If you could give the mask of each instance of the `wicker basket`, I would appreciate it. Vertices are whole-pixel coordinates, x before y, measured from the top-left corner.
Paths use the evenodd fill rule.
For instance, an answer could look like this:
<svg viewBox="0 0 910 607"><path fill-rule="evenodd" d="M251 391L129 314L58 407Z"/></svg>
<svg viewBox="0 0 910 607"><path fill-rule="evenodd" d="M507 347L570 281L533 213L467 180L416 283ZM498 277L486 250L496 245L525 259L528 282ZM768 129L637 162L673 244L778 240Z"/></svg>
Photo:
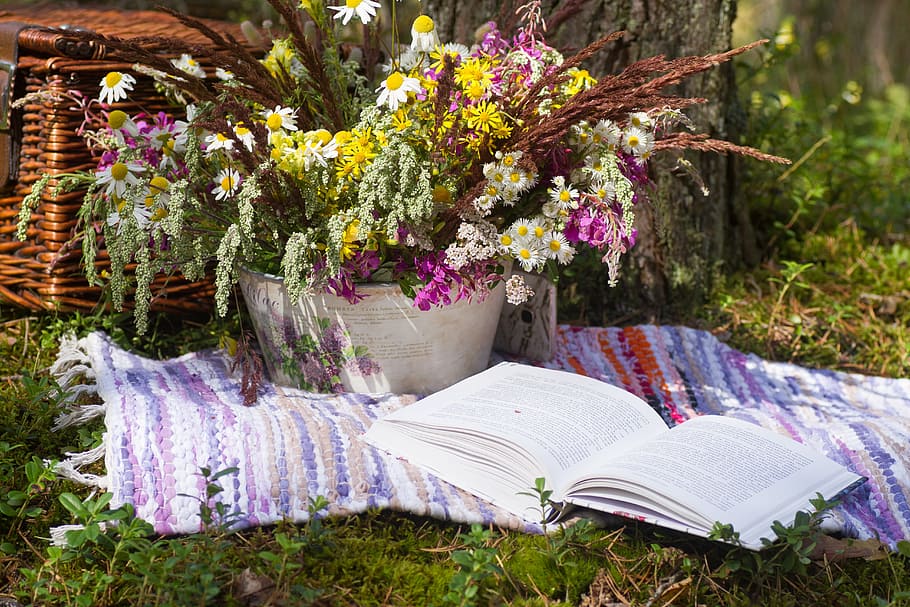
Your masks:
<svg viewBox="0 0 910 607"><path fill-rule="evenodd" d="M72 109L72 103L62 99L30 103L12 112L8 131L0 131L0 160L6 148L13 151L9 178L4 179L0 169L0 301L31 309L90 309L99 305L103 290L86 282L81 269L82 252L76 227L83 192L75 191L55 196L47 190L33 216L26 242L16 239L16 227L21 201L41 175L93 169L97 163L77 130L83 122L83 112ZM32 24L13 35L18 41L18 57L14 62L16 78L10 98L21 98L29 93L79 91L89 98L97 96L101 79L110 71L132 72L131 66L104 49L77 43L58 27L78 27L117 37L175 36L194 44L205 44L204 37L161 12L53 8L49 5L0 10L0 27L16 27L13 23ZM210 280L191 283L180 277L160 275L152 285L152 310L182 313L200 312L210 309L214 289ZM147 76L136 75L137 83L130 97L139 103L119 103L114 106L131 114L141 109L152 112L173 110ZM212 27L240 38L239 25L207 22ZM96 262L99 273L111 265L102 245Z"/></svg>

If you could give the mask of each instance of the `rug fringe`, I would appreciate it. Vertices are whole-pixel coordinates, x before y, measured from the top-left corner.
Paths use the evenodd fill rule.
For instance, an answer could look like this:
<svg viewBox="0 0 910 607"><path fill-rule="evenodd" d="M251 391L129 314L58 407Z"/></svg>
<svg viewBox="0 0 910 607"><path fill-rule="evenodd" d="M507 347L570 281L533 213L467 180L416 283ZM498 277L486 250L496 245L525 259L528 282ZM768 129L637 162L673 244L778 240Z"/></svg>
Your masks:
<svg viewBox="0 0 910 607"><path fill-rule="evenodd" d="M79 339L73 334L68 334L61 339L56 360L49 368L49 372L55 377L60 387L60 401L65 410L56 418L53 431L81 425L105 413L106 404L74 404L84 395L97 394L96 376L88 350L88 338Z"/></svg>
<svg viewBox="0 0 910 607"><path fill-rule="evenodd" d="M69 546L69 542L67 538L67 533L70 531L80 531L86 528L83 524L65 524L49 528L50 534L50 541L53 546L65 547ZM104 521L100 521L98 525L101 531L105 531L109 525Z"/></svg>
<svg viewBox="0 0 910 607"><path fill-rule="evenodd" d="M87 347L87 338L78 338L73 334L68 334L61 339L56 360L50 366L49 371L57 380L62 388L68 388L70 392L65 400L71 401L78 395L91 389L92 382L81 384L75 382L80 379L94 380L96 376Z"/></svg>
<svg viewBox="0 0 910 607"><path fill-rule="evenodd" d="M67 532L72 531L79 531L85 529L85 526L80 524L67 524L49 528L50 534L50 541L52 546L65 547L70 546L66 536Z"/></svg>
<svg viewBox="0 0 910 607"><path fill-rule="evenodd" d="M84 452L66 452L67 458L54 466L53 471L59 478L70 480L83 485L96 487L102 489L107 489L108 483L107 476L81 472L80 468L84 466L101 460L105 455L107 445L103 444Z"/></svg>
<svg viewBox="0 0 910 607"><path fill-rule="evenodd" d="M88 404L68 408L67 412L59 414L51 430L56 431L67 428L81 425L95 418L103 415L106 410L106 405L102 404Z"/></svg>

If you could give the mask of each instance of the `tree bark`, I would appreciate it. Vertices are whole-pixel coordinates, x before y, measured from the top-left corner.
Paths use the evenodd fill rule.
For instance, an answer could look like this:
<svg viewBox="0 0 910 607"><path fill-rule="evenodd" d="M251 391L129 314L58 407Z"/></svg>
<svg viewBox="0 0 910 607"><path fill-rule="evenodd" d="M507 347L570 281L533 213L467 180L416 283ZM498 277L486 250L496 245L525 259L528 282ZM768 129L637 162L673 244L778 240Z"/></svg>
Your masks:
<svg viewBox="0 0 910 607"><path fill-rule="evenodd" d="M585 307L577 321L605 324L623 316L654 320L701 302L720 267L736 267L744 261L755 262L757 249L744 205L735 195L736 158L694 152L685 156L695 167L711 193L704 197L700 185L676 169L676 158L659 157L651 164L657 187L648 204L639 206L637 221L639 239L624 267L622 283L616 290L593 284L576 287L587 294ZM670 57L706 54L731 49L732 27L736 11L736 0L703 0L688 2L673 0L589 0L574 17L548 33L548 40L568 53L619 29L627 32L622 42L586 67L595 75L610 73L637 59L659 54ZM738 105L732 66L728 63L690 79L674 92L710 100L687 111L701 130L715 137L736 141L743 115ZM496 17L501 3L484 0L427 0L425 12L433 16L443 40L471 41L476 27ZM559 5L551 1L543 1L544 15ZM599 278L605 284L605 272Z"/></svg>

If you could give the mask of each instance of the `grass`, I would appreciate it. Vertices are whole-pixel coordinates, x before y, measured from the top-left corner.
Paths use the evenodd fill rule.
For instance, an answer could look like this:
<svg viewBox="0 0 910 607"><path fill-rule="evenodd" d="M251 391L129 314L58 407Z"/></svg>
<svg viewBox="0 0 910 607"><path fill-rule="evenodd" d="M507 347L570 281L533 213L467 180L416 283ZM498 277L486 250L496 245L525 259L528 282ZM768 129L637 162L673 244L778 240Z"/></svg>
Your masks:
<svg viewBox="0 0 910 607"><path fill-rule="evenodd" d="M237 330L237 320L157 318L149 336L135 336L127 317L89 314L31 314L11 307L0 310L0 596L40 605L579 605L587 607L614 605L910 605L910 543L895 553L878 552L873 544L829 545L825 559L812 547L829 541L810 524L794 530L775 548L758 554L642 526L598 529L575 526L552 538L468 527L387 512L231 533L212 521L208 532L182 537L157 538L126 509L107 510L101 497L53 476L43 461L100 444L101 422L57 432L51 430L57 407L54 382L46 373L62 334L103 328L123 345L157 358L215 345ZM808 366L895 377L910 377L910 249L904 184L910 176L907 140L910 129L910 95L899 86L878 99L836 104L820 116L785 95L768 92L751 97L749 142L798 160L791 171L751 165L743 189L751 193L750 206L765 249L761 266L719 276L710 300L701 308L666 320L709 329L738 349ZM50 528L77 518L88 524L65 549L48 545ZM574 293L598 297L600 285L576 283ZM101 528L103 518L120 521L118 528ZM209 471L212 491L217 492L217 471Z"/></svg>

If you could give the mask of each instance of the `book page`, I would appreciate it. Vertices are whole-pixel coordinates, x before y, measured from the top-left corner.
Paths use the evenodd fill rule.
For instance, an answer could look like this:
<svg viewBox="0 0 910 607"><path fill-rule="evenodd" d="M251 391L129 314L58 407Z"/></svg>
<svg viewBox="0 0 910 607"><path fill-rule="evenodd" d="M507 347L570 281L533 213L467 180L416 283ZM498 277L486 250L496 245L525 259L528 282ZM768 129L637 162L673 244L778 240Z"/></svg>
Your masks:
<svg viewBox="0 0 910 607"><path fill-rule="evenodd" d="M717 416L704 416L689 420L655 438L601 464L600 470L589 466L585 477L569 491L581 495L611 497L609 487L614 486L622 492L634 487L645 503L656 509L663 508L696 524L710 528L715 521L732 524L747 540L756 541L752 534L770 532L770 524L776 519L789 524L798 510L810 510L809 500L819 493L830 497L860 477L811 449L786 437L744 421Z"/></svg>
<svg viewBox="0 0 910 607"><path fill-rule="evenodd" d="M466 433L504 444L512 444L539 464L533 472L520 465L513 473L525 483L528 472L545 477L558 498L561 478L564 472L617 444L641 440L666 430L665 422L644 401L621 389L598 380L568 372L511 363L503 363L429 396L378 421L365 435L367 441L420 465L434 460L433 471L444 479L472 490L471 481L460 474L457 458L438 458L439 444L464 440L459 437ZM525 491L533 487L532 483L523 485ZM437 440L428 440L427 435L434 435Z"/></svg>

